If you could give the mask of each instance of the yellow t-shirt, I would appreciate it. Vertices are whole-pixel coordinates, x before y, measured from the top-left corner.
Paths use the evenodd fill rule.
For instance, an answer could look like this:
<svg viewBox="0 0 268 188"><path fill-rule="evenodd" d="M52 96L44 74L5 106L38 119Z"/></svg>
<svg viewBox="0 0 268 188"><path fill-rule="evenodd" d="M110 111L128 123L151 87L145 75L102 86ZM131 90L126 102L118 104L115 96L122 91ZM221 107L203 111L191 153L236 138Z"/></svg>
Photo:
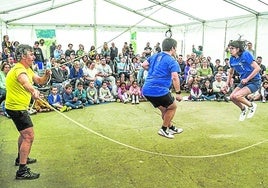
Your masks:
<svg viewBox="0 0 268 188"><path fill-rule="evenodd" d="M31 97L31 93L24 88L18 80L18 76L23 73L25 73L28 77L30 83L33 84L33 79L34 73L31 68L26 68L20 63L16 63L16 64L8 73L6 79L6 92L7 90L5 105L6 109L13 110L27 110L30 103Z"/></svg>

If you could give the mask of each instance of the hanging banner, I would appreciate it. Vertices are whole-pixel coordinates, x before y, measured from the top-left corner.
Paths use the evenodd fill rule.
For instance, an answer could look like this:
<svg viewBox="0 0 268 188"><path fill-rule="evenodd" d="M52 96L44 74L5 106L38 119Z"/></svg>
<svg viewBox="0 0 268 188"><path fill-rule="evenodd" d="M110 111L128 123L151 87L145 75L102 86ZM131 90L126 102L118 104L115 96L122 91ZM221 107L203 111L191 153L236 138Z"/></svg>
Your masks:
<svg viewBox="0 0 268 188"><path fill-rule="evenodd" d="M36 37L39 38L52 39L56 37L56 33L55 29L35 29Z"/></svg>
<svg viewBox="0 0 268 188"><path fill-rule="evenodd" d="M51 57L50 50L50 45L51 47L52 43L55 43L56 41L56 33L55 29L35 29L35 32L37 40L40 41L40 39L42 39L44 40L44 44L39 46L41 48L45 59L49 59Z"/></svg>

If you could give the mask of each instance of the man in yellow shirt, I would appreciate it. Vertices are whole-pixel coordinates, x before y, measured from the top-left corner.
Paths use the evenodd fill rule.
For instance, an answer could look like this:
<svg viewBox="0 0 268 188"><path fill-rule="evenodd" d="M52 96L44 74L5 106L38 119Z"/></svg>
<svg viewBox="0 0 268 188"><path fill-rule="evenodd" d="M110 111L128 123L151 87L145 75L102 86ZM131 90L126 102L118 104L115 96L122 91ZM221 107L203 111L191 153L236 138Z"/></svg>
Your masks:
<svg viewBox="0 0 268 188"><path fill-rule="evenodd" d="M7 89L5 107L8 114L11 118L16 126L20 134L18 140L18 157L15 161L15 165L20 167L16 174L16 179L34 179L39 178L40 174L29 171L31 170L25 164L35 163L37 159L32 159L28 157L31 149L32 143L34 139L34 135L33 124L27 111L32 97L34 99L39 99L39 91L33 87L33 83L40 84L46 84L51 74L51 70L46 70L46 71L43 77L38 76L32 71L31 67L33 63L35 58L33 48L28 45L21 44L17 48L15 54L18 61L15 66L11 69L7 75L6 80L6 91Z"/></svg>

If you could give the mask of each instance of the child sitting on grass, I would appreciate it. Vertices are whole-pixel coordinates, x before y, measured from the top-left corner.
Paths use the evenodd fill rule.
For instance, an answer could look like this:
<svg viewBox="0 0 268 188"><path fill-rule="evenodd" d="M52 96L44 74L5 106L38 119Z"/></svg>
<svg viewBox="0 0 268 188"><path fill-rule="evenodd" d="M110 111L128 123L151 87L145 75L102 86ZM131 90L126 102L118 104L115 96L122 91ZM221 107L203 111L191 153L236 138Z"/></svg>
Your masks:
<svg viewBox="0 0 268 188"><path fill-rule="evenodd" d="M131 86L130 87L129 92L132 100L132 104L139 104L139 98L141 98L141 90L137 83L137 81L133 81Z"/></svg>
<svg viewBox="0 0 268 188"><path fill-rule="evenodd" d="M202 99L202 92L199 86L199 83L197 82L193 82L190 92L189 100L196 101L201 101Z"/></svg>
<svg viewBox="0 0 268 188"><path fill-rule="evenodd" d="M202 99L205 100L211 101L215 100L216 96L213 91L212 85L209 79L206 79L201 88L202 94Z"/></svg>
<svg viewBox="0 0 268 188"><path fill-rule="evenodd" d="M115 100L110 91L110 89L109 89L106 81L105 80L102 84L102 86L99 90L99 96L100 102L104 103L105 102L114 102Z"/></svg>
<svg viewBox="0 0 268 188"><path fill-rule="evenodd" d="M58 94L58 90L56 86L52 86L50 92L50 94L48 96L48 103L56 109L60 111L61 112L69 111L71 108L64 105L63 105L61 96L62 95Z"/></svg>
<svg viewBox="0 0 268 188"><path fill-rule="evenodd" d="M48 112L53 110L53 109L49 104L45 98L45 97L43 93L40 93L40 99L37 99L34 104L34 109L38 112Z"/></svg>
<svg viewBox="0 0 268 188"><path fill-rule="evenodd" d="M121 82L121 83L118 89L118 97L120 100L120 102L126 103L125 104L129 102L128 95L129 92L126 88L126 84L125 82Z"/></svg>
<svg viewBox="0 0 268 188"><path fill-rule="evenodd" d="M87 95L86 91L83 87L83 82L79 82L77 85L77 87L74 92L74 96L78 98L79 102L80 100L85 107L87 104Z"/></svg>
<svg viewBox="0 0 268 188"><path fill-rule="evenodd" d="M67 84L65 87L65 90L62 96L64 105L68 107L71 107L73 109L83 108L82 102L76 97L75 97L73 93L72 86L71 84Z"/></svg>
<svg viewBox="0 0 268 188"><path fill-rule="evenodd" d="M87 93L87 97L89 105L90 104L97 104L101 103L99 101L98 94L97 90L94 85L94 81L90 81L89 84L89 85L86 91Z"/></svg>

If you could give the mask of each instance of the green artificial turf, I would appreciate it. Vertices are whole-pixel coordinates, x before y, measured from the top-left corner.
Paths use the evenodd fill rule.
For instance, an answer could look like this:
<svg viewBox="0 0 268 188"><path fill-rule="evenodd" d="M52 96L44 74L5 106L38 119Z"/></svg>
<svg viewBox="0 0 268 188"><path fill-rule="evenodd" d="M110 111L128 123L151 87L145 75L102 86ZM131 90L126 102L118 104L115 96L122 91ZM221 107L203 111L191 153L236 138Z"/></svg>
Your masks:
<svg viewBox="0 0 268 188"><path fill-rule="evenodd" d="M43 113L31 116L35 129L35 139L30 156L36 158L39 162L28 166L35 172L41 173L40 179L29 181L19 181L14 179L17 168L14 164L14 160L17 154L17 141L18 133L12 121L4 117L0 117L0 136L1 140L0 151L0 187L7 188L19 187L36 188L86 187L93 188L184 188L196 188L200 187L213 188L263 188L268 187L268 131L267 120L268 104L259 103L255 116L251 119L247 119L243 122L238 121L240 111L234 104L222 102L188 102L184 101L179 103L173 123L185 130L182 134L176 135L174 139L169 139L159 136L157 132L161 125L161 119L160 112L152 107L150 103L144 101L138 105L112 103L87 107L83 109L73 110L62 114L55 112Z"/></svg>

